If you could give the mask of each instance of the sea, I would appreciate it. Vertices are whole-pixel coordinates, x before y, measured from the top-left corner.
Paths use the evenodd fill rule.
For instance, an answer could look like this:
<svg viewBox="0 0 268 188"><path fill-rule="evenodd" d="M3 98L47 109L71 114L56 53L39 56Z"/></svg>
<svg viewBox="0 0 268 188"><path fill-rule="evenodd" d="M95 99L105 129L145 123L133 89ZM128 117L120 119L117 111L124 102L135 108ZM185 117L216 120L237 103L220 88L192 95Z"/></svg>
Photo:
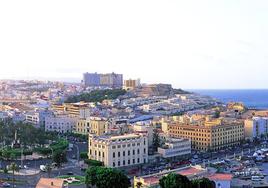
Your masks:
<svg viewBox="0 0 268 188"><path fill-rule="evenodd" d="M200 90L190 90L193 92L212 97L217 99L222 102L226 103L231 102L243 102L248 108L261 109L268 109L268 89L253 89L233 90L207 90L204 89Z"/></svg>

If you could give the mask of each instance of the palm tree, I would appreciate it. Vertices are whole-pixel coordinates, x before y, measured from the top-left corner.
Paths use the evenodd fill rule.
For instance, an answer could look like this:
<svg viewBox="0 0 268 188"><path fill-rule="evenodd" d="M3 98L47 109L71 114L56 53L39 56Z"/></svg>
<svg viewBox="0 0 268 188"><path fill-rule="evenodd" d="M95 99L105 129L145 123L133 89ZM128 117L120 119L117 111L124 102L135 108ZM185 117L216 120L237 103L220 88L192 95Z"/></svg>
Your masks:
<svg viewBox="0 0 268 188"><path fill-rule="evenodd" d="M48 174L49 179L50 177L50 173L51 175L52 168L51 164L47 164L46 163L45 170Z"/></svg>
<svg viewBox="0 0 268 188"><path fill-rule="evenodd" d="M13 181L12 179L13 184L13 188L16 186L14 186L15 180L15 171L18 172L19 170L18 165L16 163L12 162L9 167L9 170L11 170L13 175Z"/></svg>

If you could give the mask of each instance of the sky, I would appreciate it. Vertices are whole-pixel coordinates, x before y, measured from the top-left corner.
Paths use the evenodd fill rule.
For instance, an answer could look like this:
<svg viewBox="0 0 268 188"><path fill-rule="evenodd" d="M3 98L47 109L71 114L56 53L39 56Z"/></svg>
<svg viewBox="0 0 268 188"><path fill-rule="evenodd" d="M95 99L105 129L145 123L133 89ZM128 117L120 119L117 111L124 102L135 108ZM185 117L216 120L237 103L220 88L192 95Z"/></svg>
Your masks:
<svg viewBox="0 0 268 188"><path fill-rule="evenodd" d="M171 83L175 88L206 89L234 89L267 88L268 78L268 1L254 0L209 0L109 0L81 0L77 1L61 0L48 0L44 1L34 0L0 1L0 79L43 79L56 80L81 81L83 72L99 72L103 73L110 72L122 73L125 79L132 78L140 78L142 83Z"/></svg>

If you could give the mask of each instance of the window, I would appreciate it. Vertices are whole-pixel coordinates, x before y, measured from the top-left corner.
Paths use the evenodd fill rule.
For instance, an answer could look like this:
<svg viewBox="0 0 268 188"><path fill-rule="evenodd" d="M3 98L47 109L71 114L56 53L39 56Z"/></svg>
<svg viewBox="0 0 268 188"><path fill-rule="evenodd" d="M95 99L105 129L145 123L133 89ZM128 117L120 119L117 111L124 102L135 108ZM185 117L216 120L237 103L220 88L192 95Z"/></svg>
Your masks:
<svg viewBox="0 0 268 188"><path fill-rule="evenodd" d="M125 160L123 160L123 165L125 165Z"/></svg>
<svg viewBox="0 0 268 188"><path fill-rule="evenodd" d="M103 153L103 159L104 157L104 151Z"/></svg>
<svg viewBox="0 0 268 188"><path fill-rule="evenodd" d="M120 166L120 161L118 161L118 166Z"/></svg>
<svg viewBox="0 0 268 188"><path fill-rule="evenodd" d="M130 160L128 160L128 164L130 164Z"/></svg>
<svg viewBox="0 0 268 188"><path fill-rule="evenodd" d="M133 155L135 155L135 150L133 150Z"/></svg>
<svg viewBox="0 0 268 188"><path fill-rule="evenodd" d="M140 163L140 159L138 157L137 162L138 163Z"/></svg>
<svg viewBox="0 0 268 188"><path fill-rule="evenodd" d="M135 164L135 159L133 159L133 164Z"/></svg>
<svg viewBox="0 0 268 188"><path fill-rule="evenodd" d="M113 162L113 167L115 167L115 162Z"/></svg>
<svg viewBox="0 0 268 188"><path fill-rule="evenodd" d="M140 150L138 148L137 150L137 154L140 154Z"/></svg>
<svg viewBox="0 0 268 188"><path fill-rule="evenodd" d="M120 152L118 152L118 157L120 157Z"/></svg>
<svg viewBox="0 0 268 188"><path fill-rule="evenodd" d="M146 148L144 148L144 154L146 154Z"/></svg>
<svg viewBox="0 0 268 188"><path fill-rule="evenodd" d="M113 152L113 158L115 158L115 152Z"/></svg>
<svg viewBox="0 0 268 188"><path fill-rule="evenodd" d="M130 156L130 150L128 150L128 156Z"/></svg>
<svg viewBox="0 0 268 188"><path fill-rule="evenodd" d="M125 156L125 151L123 151L123 156Z"/></svg>

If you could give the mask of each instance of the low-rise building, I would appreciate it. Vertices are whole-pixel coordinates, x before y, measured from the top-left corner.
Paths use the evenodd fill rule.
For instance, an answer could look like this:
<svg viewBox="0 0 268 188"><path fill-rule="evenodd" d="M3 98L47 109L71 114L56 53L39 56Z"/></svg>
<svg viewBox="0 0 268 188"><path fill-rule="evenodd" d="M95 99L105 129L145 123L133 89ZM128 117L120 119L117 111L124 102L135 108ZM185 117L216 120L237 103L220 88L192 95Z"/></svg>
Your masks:
<svg viewBox="0 0 268 188"><path fill-rule="evenodd" d="M191 154L191 141L188 139L181 139L169 138L165 143L164 145L158 148L158 153L164 158L174 158L186 156L190 154Z"/></svg>
<svg viewBox="0 0 268 188"><path fill-rule="evenodd" d="M143 164L148 162L148 137L143 134L128 134L116 136L98 136L89 134L89 143L88 148L89 154L88 152L89 159L91 159L103 162L105 166L112 167L121 167L135 165Z"/></svg>
<svg viewBox="0 0 268 188"><path fill-rule="evenodd" d="M54 178L40 178L39 182L37 183L36 188L62 188L66 187L64 185L64 179Z"/></svg>
<svg viewBox="0 0 268 188"><path fill-rule="evenodd" d="M210 171L206 168L202 168L201 166L197 165L195 166L188 166L172 170L168 170L153 174L143 176L139 177L134 177L134 188L138 188L138 182L140 185L141 183L143 188L160 188L159 182L162 177L168 175L169 173L173 173L178 174L185 176L190 180L198 179L204 177L209 179L215 183L215 188L230 188L231 186L231 181L233 177L231 174L220 174Z"/></svg>

